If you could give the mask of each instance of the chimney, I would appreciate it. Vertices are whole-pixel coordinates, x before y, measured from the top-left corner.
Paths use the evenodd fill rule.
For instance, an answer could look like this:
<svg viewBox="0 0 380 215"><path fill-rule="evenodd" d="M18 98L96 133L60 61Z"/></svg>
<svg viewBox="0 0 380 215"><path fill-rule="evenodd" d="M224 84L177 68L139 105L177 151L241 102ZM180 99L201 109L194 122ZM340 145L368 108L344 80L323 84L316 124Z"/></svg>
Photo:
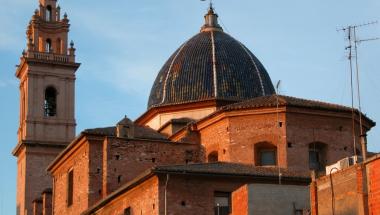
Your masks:
<svg viewBox="0 0 380 215"><path fill-rule="evenodd" d="M134 124L130 119L125 116L121 121L117 123L116 128L116 136L119 138L134 138Z"/></svg>

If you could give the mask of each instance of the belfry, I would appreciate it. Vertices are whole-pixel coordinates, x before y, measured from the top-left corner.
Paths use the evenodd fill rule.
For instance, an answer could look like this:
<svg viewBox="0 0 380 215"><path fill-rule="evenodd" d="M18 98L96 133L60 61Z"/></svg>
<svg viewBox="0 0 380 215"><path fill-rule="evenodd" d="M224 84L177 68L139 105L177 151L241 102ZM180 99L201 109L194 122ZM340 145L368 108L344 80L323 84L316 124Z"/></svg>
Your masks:
<svg viewBox="0 0 380 215"><path fill-rule="evenodd" d="M40 5L31 18L27 31L27 49L23 52L15 74L20 81L20 117L18 133L18 143L12 154L18 158L17 187L17 214L33 214L32 200L40 196L42 192L48 192L44 189L51 186L51 179L46 172L47 165L74 139L76 123L74 114L75 86L75 73L79 66L75 61L75 52L74 43L68 44L69 21L66 13L61 19L61 12L56 0L40 0Z"/></svg>

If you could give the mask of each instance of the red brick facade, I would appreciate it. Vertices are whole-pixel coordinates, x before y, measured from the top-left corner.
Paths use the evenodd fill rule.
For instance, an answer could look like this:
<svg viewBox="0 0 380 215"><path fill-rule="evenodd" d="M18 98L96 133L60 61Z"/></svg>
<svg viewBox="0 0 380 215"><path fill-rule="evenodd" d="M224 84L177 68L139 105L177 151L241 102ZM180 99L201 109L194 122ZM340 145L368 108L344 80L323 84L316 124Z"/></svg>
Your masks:
<svg viewBox="0 0 380 215"><path fill-rule="evenodd" d="M249 186L245 185L233 192L232 197L232 214L237 215L249 215L248 206L248 187Z"/></svg>
<svg viewBox="0 0 380 215"><path fill-rule="evenodd" d="M245 110L239 110L228 112L221 111L217 114L205 118L192 126L195 130L191 132L186 128L170 137L174 141L180 141L189 140L189 135L194 135L194 133L199 133L199 140L205 153L205 160L209 160L209 158L216 157L219 161L232 162L260 165L259 160L259 151L261 146L274 148L276 151L276 162L279 166L307 172L310 170L309 161L309 150L320 149L320 165L325 166L346 157L353 155L352 132L352 122L350 113L343 113L328 111L314 110L290 107L280 107L279 109L275 108L257 108ZM358 132L355 139L359 140ZM357 149L361 148L357 145Z"/></svg>
<svg viewBox="0 0 380 215"><path fill-rule="evenodd" d="M147 179L143 179L141 184L137 183L136 185L131 184L122 187L120 191L114 193L85 212L84 215L95 214L100 214L105 215L112 214L119 215L126 209L130 207L132 214L165 214L165 207L168 214L177 215L187 214L185 215L214 214L215 208L215 193L220 192L231 193L231 213L235 215L246 215L248 212L248 205L243 205L249 202L239 198L243 197L247 198L247 195L240 195L248 192L244 188L244 184L258 182L258 179L254 177L237 177L219 176L211 174L207 175L175 174L156 174ZM277 182L268 178L267 183L273 183ZM301 181L297 183L303 184Z"/></svg>
<svg viewBox="0 0 380 215"><path fill-rule="evenodd" d="M54 204L53 206L54 214L75 214L76 212L85 210L117 189L122 185L132 180L137 176L153 166L169 164L182 164L196 162L201 162L198 145L179 143L174 143L162 140L146 140L106 137L98 135L84 135L72 144L72 148L66 152L49 168L54 180ZM73 171L74 178L73 197L73 205L67 205L68 193L68 172Z"/></svg>
<svg viewBox="0 0 380 215"><path fill-rule="evenodd" d="M312 214L315 215L336 214L343 214L375 215L379 214L380 199L379 175L380 157L377 156L361 164L356 165L327 176L322 177L311 183L311 187L310 191L311 197Z"/></svg>
<svg viewBox="0 0 380 215"><path fill-rule="evenodd" d="M368 186L368 199L369 215L375 215L380 214L380 157L375 160L367 164Z"/></svg>

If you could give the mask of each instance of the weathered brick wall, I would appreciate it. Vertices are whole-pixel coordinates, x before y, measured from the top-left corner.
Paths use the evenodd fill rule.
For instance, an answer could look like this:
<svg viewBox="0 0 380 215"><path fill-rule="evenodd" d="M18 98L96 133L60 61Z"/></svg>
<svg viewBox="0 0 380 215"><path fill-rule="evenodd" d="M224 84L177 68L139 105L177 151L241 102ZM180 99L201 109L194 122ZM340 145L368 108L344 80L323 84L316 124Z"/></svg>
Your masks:
<svg viewBox="0 0 380 215"><path fill-rule="evenodd" d="M95 213L93 214L102 215L122 215L125 209L129 207L132 215L137 214L158 215L159 202L158 191L158 186L159 182L157 177L152 177L138 186L123 194L113 200L106 205Z"/></svg>
<svg viewBox="0 0 380 215"><path fill-rule="evenodd" d="M102 166L103 158L103 144L104 140L105 139L97 137L99 138L94 138L89 140L89 159L88 164L89 162L89 167L88 178L89 185L88 201L89 206L93 205L95 203L106 196L102 189L103 171Z"/></svg>
<svg viewBox="0 0 380 215"><path fill-rule="evenodd" d="M199 162L199 145L179 143L173 143L161 141L137 140L131 140L115 138L107 138L103 147L104 152L103 173L104 171L103 180L103 190L108 194L115 190L123 184L133 179L146 170L154 166L161 165L184 164L188 162Z"/></svg>
<svg viewBox="0 0 380 215"><path fill-rule="evenodd" d="M303 113L303 110L295 109L293 108L288 111L286 118L287 142L291 144L292 147L288 147L288 158L288 167L300 170L309 171L309 144L317 142L323 143L327 145L326 155L324 163L328 165L332 164L341 159L353 155L352 132L352 124L351 119L347 117L347 114L339 116L335 113L313 111L313 113ZM323 115L317 115L319 114L325 114ZM361 148L358 145L357 148Z"/></svg>
<svg viewBox="0 0 380 215"><path fill-rule="evenodd" d="M380 160L379 158L367 164L367 174L368 178L367 180L369 189L368 190L368 198L369 214L371 215L375 215L380 214Z"/></svg>
<svg viewBox="0 0 380 215"><path fill-rule="evenodd" d="M17 181L17 188L16 207L16 214L23 215L24 215L24 212L20 210L23 208L26 208L25 201L25 188L26 180L25 174L26 172L25 167L26 169L25 149L24 149L19 153L17 161L17 172L18 170L17 176L18 174ZM29 210L31 210L31 206L29 206Z"/></svg>
<svg viewBox="0 0 380 215"><path fill-rule="evenodd" d="M229 145L230 139L230 135L228 130L229 124L229 118L225 118L211 125L200 130L200 141L202 145L204 152L205 159L207 162L207 156L211 153L215 151L218 152L218 157L219 161L227 161L229 156L228 155L227 148L224 148Z"/></svg>
<svg viewBox="0 0 380 215"><path fill-rule="evenodd" d="M214 214L214 191L225 192L232 192L246 183L243 179L238 180L225 178L191 177L176 175L178 176L171 175L168 182L167 191L167 200L168 204L167 209L167 214L178 215L186 214L187 215ZM164 215L164 194L166 178L167 177L163 176L160 179L160 214Z"/></svg>
<svg viewBox="0 0 380 215"><path fill-rule="evenodd" d="M317 205L318 215L329 215L333 214L338 215L355 215L362 214L362 211L360 209L360 204L363 198L362 194L358 191L361 178L358 178L358 174L361 170L360 166L353 166L348 168L343 171L335 173L330 176L325 176L320 178L316 181L317 197L318 202ZM315 204L313 201L311 204Z"/></svg>
<svg viewBox="0 0 380 215"><path fill-rule="evenodd" d="M254 157L258 154L255 151L255 144L266 142L271 144L277 147L277 161L281 167L287 167L286 158L286 132L284 124L285 124L285 115L282 113L278 114L274 113L257 113L259 114L254 114L231 117L229 119L229 125L230 143L226 146L228 153L228 160L234 162L253 164L257 165L258 158ZM280 128L277 124L277 117L282 124Z"/></svg>
<svg viewBox="0 0 380 215"><path fill-rule="evenodd" d="M232 214L235 215L249 215L249 211L248 202L249 198L248 191L248 187L249 186L245 185L236 190L232 193Z"/></svg>
<svg viewBox="0 0 380 215"><path fill-rule="evenodd" d="M64 215L69 214L74 215L79 214L83 211L89 207L89 179L88 175L89 171L89 144L83 143L73 152L70 157L65 158L65 162L54 172L53 176L54 180L53 195L53 214L58 215ZM74 183L73 184L73 204L70 206L67 205L68 173L73 170Z"/></svg>
<svg viewBox="0 0 380 215"><path fill-rule="evenodd" d="M17 204L20 205L24 204L28 214L33 214L33 206L32 201L36 199L41 197L41 193L47 188L51 188L52 184L52 180L50 176L46 171L47 166L52 162L59 152L60 152L61 148L47 147L42 147L37 146L33 147L27 147L26 156L19 157L18 165L20 173L21 178L18 178L18 182L21 186L18 189L18 195ZM20 214L23 215L25 211L20 211Z"/></svg>

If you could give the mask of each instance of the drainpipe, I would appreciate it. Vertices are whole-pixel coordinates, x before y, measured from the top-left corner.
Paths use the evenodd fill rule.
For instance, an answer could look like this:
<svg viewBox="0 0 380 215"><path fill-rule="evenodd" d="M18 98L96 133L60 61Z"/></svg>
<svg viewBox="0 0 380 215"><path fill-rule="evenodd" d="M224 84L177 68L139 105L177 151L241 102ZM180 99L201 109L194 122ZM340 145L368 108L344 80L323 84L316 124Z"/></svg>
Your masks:
<svg viewBox="0 0 380 215"><path fill-rule="evenodd" d="M169 174L166 174L165 190L164 193L164 205L165 203L164 210L164 214L167 215L167 188L169 180Z"/></svg>
<svg viewBox="0 0 380 215"><path fill-rule="evenodd" d="M360 134L360 138L362 151L363 162L367 160L367 136L366 134L362 134L361 136Z"/></svg>

